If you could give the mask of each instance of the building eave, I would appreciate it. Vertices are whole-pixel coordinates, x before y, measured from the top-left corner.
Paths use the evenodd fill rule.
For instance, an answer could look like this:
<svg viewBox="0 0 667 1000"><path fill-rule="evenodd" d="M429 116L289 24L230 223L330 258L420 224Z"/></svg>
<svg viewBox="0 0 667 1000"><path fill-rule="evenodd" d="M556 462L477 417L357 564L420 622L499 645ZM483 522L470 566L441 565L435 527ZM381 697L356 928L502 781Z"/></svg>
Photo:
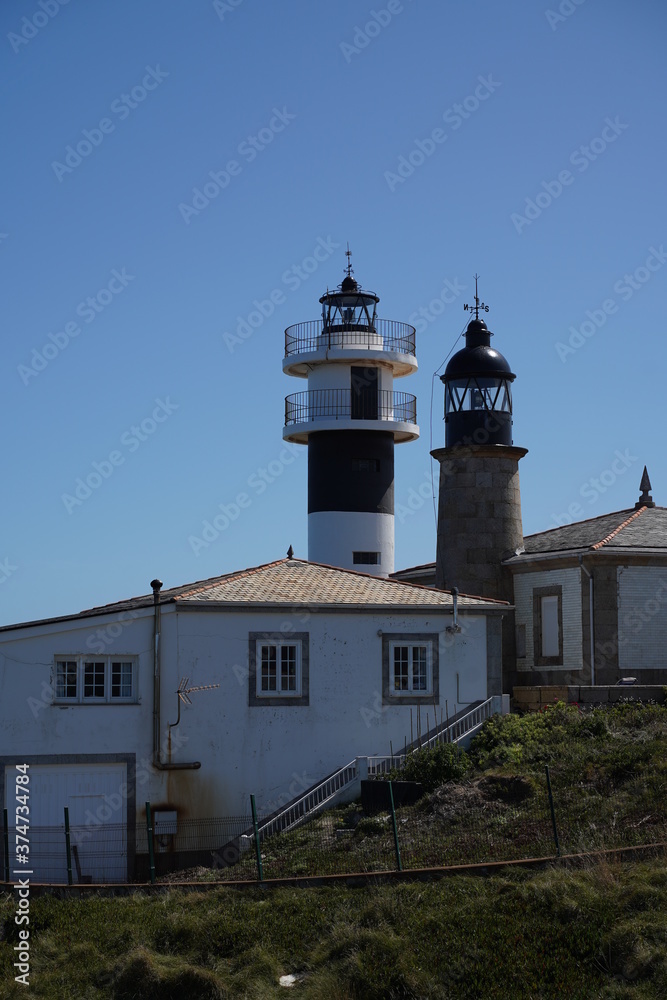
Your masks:
<svg viewBox="0 0 667 1000"><path fill-rule="evenodd" d="M400 605L390 604L336 604L316 602L304 602L288 604L279 602L255 602L177 601L177 611L185 610L192 612L236 611L249 613L258 612L295 612L305 610L309 612L321 614L381 614L385 615L436 614L453 615L453 604ZM464 606L458 603L457 615L498 614L505 614L513 608L508 602L490 602Z"/></svg>
<svg viewBox="0 0 667 1000"><path fill-rule="evenodd" d="M650 558L655 563L658 559L667 563L667 550L663 548L645 547L612 546L596 549L589 547L548 552L526 553L510 557L502 562L513 572L524 572L538 568L540 564L552 564L557 562L563 565L578 565L581 558L594 562L643 561Z"/></svg>

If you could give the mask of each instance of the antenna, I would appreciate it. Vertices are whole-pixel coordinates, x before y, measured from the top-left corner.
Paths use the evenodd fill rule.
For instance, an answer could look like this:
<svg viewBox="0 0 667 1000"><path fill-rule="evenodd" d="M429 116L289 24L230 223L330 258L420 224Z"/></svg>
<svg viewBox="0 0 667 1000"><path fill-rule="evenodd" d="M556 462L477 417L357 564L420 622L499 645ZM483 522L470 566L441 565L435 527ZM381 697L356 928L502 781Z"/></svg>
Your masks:
<svg viewBox="0 0 667 1000"><path fill-rule="evenodd" d="M192 705L190 694L193 693L215 689L221 686L218 684L213 684L189 687L189 677L182 677L178 689L176 693L178 697L178 709L177 722L169 724L169 728L176 727L180 722L181 703Z"/></svg>
<svg viewBox="0 0 667 1000"><path fill-rule="evenodd" d="M466 303L464 306L464 311L470 311L475 310L475 319L479 320L479 313L480 309L486 312L490 311L488 306L479 300L478 293L478 281L479 275L475 274L474 276L475 282L475 305L473 306Z"/></svg>

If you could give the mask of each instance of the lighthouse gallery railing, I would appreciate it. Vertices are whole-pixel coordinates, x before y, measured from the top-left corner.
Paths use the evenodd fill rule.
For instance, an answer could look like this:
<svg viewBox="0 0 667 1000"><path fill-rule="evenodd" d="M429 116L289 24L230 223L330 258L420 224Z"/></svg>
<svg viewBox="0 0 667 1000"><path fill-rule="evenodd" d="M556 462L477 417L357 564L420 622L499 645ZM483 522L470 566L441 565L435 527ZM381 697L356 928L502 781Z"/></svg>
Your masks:
<svg viewBox="0 0 667 1000"><path fill-rule="evenodd" d="M350 389L320 389L305 391L288 396L285 401L285 425L305 423L321 419L361 419L410 423L416 423L416 397L411 394L386 390L377 390L377 403L374 393L372 399L362 399Z"/></svg>
<svg viewBox="0 0 667 1000"><path fill-rule="evenodd" d="M321 320L307 321L288 327L285 331L285 356L333 348L355 348L386 351L415 355L415 329L408 324L398 321L377 319L373 327L365 326L359 323L327 325Z"/></svg>

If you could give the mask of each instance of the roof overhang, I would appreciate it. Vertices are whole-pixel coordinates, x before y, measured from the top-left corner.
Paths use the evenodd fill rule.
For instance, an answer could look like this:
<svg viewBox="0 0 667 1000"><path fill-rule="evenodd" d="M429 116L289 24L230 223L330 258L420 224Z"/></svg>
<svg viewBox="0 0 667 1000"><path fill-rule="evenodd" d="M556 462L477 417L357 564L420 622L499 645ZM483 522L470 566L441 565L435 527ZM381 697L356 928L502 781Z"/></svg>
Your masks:
<svg viewBox="0 0 667 1000"><path fill-rule="evenodd" d="M543 567L552 569L554 562L566 566L577 566L581 560L611 563L623 562L628 563L645 564L649 562L653 564L662 563L667 564L667 549L650 547L643 548L623 546L610 546L598 549L593 549L589 547L548 552L515 554L502 562L513 572L535 571Z"/></svg>
<svg viewBox="0 0 667 1000"><path fill-rule="evenodd" d="M370 613L387 615L392 614L406 615L415 613L422 614L440 614L453 616L453 604L433 605L418 605L404 604L398 605L376 604L335 604L310 602L293 603L255 602L179 601L177 603L177 610L213 612L234 610L242 612L291 612L295 614L300 611L324 614L351 614ZM513 609L513 605L503 602L493 602L470 605L462 605L459 599L456 615L504 614Z"/></svg>

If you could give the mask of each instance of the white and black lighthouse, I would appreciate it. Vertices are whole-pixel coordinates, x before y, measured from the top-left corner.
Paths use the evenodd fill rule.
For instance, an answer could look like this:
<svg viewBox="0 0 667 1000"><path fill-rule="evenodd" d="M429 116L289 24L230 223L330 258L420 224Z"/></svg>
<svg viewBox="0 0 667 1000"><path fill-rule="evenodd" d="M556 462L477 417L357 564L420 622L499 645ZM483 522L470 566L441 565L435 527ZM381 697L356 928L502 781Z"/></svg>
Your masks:
<svg viewBox="0 0 667 1000"><path fill-rule="evenodd" d="M418 438L415 395L394 391L393 380L416 371L415 330L409 324L376 318L378 295L362 289L353 276L348 254L347 274L338 288L321 296L322 319L296 324L285 331L284 373L307 379L307 389L286 397L283 439L308 445L308 560L384 576L394 572L394 444Z"/></svg>

